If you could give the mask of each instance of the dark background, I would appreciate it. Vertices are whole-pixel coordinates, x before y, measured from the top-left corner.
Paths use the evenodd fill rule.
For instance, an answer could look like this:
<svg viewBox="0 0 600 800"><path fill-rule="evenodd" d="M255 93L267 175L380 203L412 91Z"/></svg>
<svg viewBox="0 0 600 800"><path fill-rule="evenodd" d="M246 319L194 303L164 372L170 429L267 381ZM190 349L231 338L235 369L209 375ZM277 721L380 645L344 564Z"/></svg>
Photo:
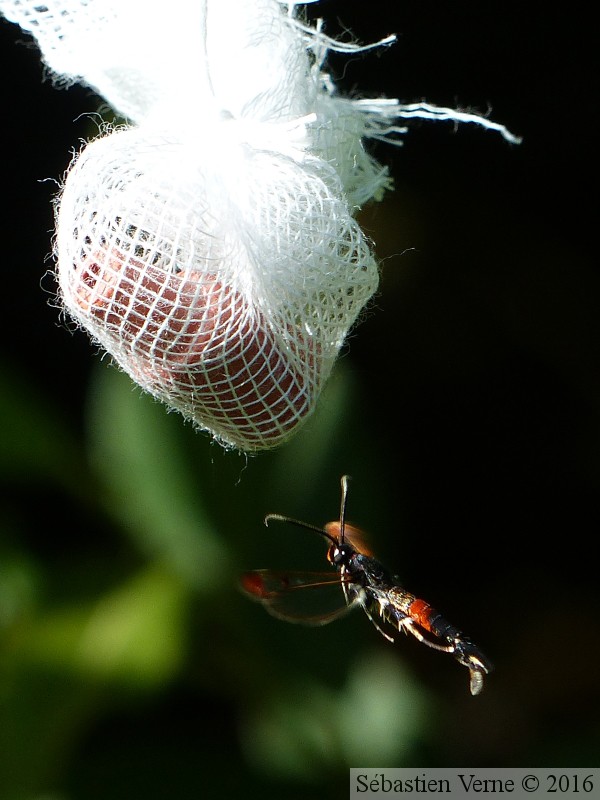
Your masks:
<svg viewBox="0 0 600 800"><path fill-rule="evenodd" d="M52 799L220 797L226 789L248 796L346 796L348 766L365 766L344 743L352 733L389 754L370 766L597 766L600 747L598 540L600 467L599 274L592 257L593 193L591 23L563 12L507 4L400 2L323 2L309 9L325 17L330 34L340 32L339 19L363 42L398 33L397 45L367 56L332 59L331 68L345 91L487 111L524 140L518 147L477 126L414 122L401 149L381 145L375 152L395 176L396 192L360 215L382 264L381 290L350 337L316 418L281 450L249 458L224 451L131 389L126 378L107 368L82 332L71 333L56 308L51 270L52 200L61 177L99 99L82 86L60 91L44 81L38 55L17 28L0 19L4 290L0 393L2 415L0 533L0 797L23 799L49 792ZM360 615L317 631L284 626L238 596L230 581L239 568L299 565L313 541L295 531L264 532L260 519L275 510L319 524L337 516L340 474L351 473L350 518L370 531L376 550L406 583L473 636L497 666L480 698L469 697L465 670L406 639L392 649ZM131 640L101 667L80 655L94 619L129 630ZM164 490L164 527L142 512ZM373 707L395 708L406 738ZM148 625L148 609L167 608L162 624ZM160 637L177 629L169 662ZM395 685L396 670L407 670L409 681ZM139 575L148 593L135 593Z"/></svg>

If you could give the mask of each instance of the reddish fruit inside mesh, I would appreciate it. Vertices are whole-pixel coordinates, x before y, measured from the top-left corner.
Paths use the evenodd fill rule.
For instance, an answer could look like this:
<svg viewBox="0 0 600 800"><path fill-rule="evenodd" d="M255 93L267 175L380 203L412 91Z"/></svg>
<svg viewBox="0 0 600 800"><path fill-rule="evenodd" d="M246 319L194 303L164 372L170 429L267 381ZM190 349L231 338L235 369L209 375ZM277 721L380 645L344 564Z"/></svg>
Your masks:
<svg viewBox="0 0 600 800"><path fill-rule="evenodd" d="M119 345L119 353L126 349L128 361L125 365L134 378L165 398L171 405L193 406L193 415L209 427L238 431L242 438L260 445L260 440L281 437L310 411L310 387L297 366L296 349L277 338L262 316L241 293L222 283L216 275L192 270L176 274L125 256L114 249L110 254L101 249L80 264L74 296L81 310ZM312 371L315 359L309 353L305 360Z"/></svg>

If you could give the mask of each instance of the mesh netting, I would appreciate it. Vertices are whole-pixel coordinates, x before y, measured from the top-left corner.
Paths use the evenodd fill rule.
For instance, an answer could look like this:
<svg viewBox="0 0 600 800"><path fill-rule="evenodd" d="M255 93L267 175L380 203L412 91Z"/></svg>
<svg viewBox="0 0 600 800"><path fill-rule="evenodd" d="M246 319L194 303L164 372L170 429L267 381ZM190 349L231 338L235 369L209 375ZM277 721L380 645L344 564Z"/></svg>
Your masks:
<svg viewBox="0 0 600 800"><path fill-rule="evenodd" d="M128 123L122 127L106 127L74 159L57 202L56 258L61 301L66 309L139 385L225 444L250 452L284 442L313 409L346 335L378 284L377 268L368 244L352 215L358 206L383 194L390 182L386 171L364 149L367 138L393 139L405 130L395 124L398 118L415 116L477 122L507 131L472 114L422 105L401 106L396 100L351 100L340 97L324 68L328 49L353 52L369 48L337 43L303 22L293 0L171 0L167 3L125 0L0 0L0 12L36 37L46 68L57 83L83 82L104 98Z"/></svg>
<svg viewBox="0 0 600 800"><path fill-rule="evenodd" d="M133 127L89 143L70 171L61 200L57 239L60 287L68 310L142 387L213 432L221 440L249 450L279 443L310 412L331 369L346 332L377 284L377 270L365 239L341 198L338 175L319 160L300 166L286 156L240 149L238 166L231 173L232 186L223 193L223 174L206 163L191 162L185 143L147 135Z"/></svg>

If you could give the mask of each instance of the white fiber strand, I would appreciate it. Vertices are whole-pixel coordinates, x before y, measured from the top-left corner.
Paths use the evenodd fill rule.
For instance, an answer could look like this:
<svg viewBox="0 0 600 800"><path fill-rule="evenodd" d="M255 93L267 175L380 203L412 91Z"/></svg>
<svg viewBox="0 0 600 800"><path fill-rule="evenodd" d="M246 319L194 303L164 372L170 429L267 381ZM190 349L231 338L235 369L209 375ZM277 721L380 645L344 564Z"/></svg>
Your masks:
<svg viewBox="0 0 600 800"><path fill-rule="evenodd" d="M429 120L441 120L452 121L456 123L472 123L500 133L505 140L513 144L519 144L522 139L513 134L503 125L496 123L484 116L475 113L437 106L426 103L413 103L415 104L399 105L396 113L399 118L417 118Z"/></svg>

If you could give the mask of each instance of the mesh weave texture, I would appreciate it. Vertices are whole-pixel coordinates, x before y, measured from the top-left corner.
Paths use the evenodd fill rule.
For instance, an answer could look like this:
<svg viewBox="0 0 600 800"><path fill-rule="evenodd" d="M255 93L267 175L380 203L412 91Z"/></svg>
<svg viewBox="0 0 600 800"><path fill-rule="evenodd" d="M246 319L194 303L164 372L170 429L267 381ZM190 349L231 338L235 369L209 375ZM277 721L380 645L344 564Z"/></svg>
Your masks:
<svg viewBox="0 0 600 800"><path fill-rule="evenodd" d="M303 24L294 5L271 0L172 0L166 6L134 0L0 0L0 12L35 36L48 71L57 83L82 82L94 88L127 122L105 128L75 156L57 201L55 249L60 298L65 310L145 390L214 435L224 445L251 452L281 444L313 410L346 335L378 284L377 268L368 244L352 215L356 205L383 191L388 176L363 149L362 140L378 116L338 97L322 67L330 40Z"/></svg>
<svg viewBox="0 0 600 800"><path fill-rule="evenodd" d="M499 130L510 141L516 140L506 129L472 114L421 104L402 106L395 100L342 98L324 68L329 49L350 53L370 48L331 40L318 22L312 29L301 19L301 3L275 0L69 0L0 0L0 12L35 37L48 73L58 85L80 82L94 89L127 123L107 126L75 156L57 201L55 250L60 299L68 315L79 323L140 386L227 445L251 452L281 444L311 414L346 335L377 287L379 274L370 247L352 215L360 205L383 194L390 185L388 174L363 147L366 138L393 140L405 130L395 124L398 119L414 117L474 122Z"/></svg>
<svg viewBox="0 0 600 800"><path fill-rule="evenodd" d="M377 270L365 238L343 202L337 174L320 160L300 166L286 156L239 148L238 165L229 173L234 184L223 193L223 174L208 163L191 162L186 143L147 135L144 130L130 127L89 143L72 167L61 198L57 240L60 288L69 311L142 387L209 430L222 441L248 451L279 443L312 411L348 329L377 285Z"/></svg>

